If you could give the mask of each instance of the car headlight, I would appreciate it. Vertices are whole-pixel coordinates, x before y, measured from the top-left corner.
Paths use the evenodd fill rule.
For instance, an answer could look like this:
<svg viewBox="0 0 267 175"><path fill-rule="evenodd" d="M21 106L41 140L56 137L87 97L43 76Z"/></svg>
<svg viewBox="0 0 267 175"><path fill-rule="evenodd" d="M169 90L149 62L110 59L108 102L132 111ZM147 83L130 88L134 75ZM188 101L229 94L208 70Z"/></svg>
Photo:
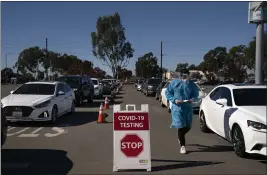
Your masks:
<svg viewBox="0 0 267 175"><path fill-rule="evenodd" d="M43 108L48 106L51 102L50 100L43 102L35 106L37 108Z"/></svg>
<svg viewBox="0 0 267 175"><path fill-rule="evenodd" d="M74 87L73 91L77 91L79 89L75 88Z"/></svg>
<svg viewBox="0 0 267 175"><path fill-rule="evenodd" d="M147 87L150 89L153 87L150 85Z"/></svg>
<svg viewBox="0 0 267 175"><path fill-rule="evenodd" d="M259 130L262 129L267 129L267 126L264 124L257 122L249 120L247 120L247 125Z"/></svg>

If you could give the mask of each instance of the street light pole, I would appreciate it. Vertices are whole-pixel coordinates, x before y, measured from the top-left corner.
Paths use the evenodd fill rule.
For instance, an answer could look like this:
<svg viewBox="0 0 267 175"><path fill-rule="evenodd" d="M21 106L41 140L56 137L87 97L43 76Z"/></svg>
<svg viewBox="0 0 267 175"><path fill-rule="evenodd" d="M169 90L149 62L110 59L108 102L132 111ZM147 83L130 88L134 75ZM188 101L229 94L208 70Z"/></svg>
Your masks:
<svg viewBox="0 0 267 175"><path fill-rule="evenodd" d="M264 45L263 41L264 29L264 22L257 24L256 31L256 51L255 68L255 84L263 84L264 82L264 68L263 70L264 64L264 50L263 45Z"/></svg>

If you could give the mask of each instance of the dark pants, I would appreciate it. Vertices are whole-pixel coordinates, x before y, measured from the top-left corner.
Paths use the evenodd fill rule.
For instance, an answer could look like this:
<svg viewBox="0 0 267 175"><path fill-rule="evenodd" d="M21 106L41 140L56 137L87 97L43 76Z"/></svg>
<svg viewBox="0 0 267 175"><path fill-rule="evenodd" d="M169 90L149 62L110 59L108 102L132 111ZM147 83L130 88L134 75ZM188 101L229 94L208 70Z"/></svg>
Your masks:
<svg viewBox="0 0 267 175"><path fill-rule="evenodd" d="M187 127L183 128L179 128L178 131L178 138L180 142L181 147L182 146L185 146L185 136L187 132L191 129L190 127Z"/></svg>

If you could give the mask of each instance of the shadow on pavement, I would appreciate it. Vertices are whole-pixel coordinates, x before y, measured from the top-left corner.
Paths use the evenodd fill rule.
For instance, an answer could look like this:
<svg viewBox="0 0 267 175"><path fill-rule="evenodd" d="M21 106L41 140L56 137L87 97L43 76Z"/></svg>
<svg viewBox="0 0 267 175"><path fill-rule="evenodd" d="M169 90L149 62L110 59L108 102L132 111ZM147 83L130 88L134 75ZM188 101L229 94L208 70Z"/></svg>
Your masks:
<svg viewBox="0 0 267 175"><path fill-rule="evenodd" d="M152 170L153 172L158 171L170 170L174 169L187 168L201 166L213 165L218 164L224 163L222 162L203 161L186 161L170 160L164 160L156 159L152 159L152 162L164 162L173 163L175 164L162 165L156 166L152 166Z"/></svg>
<svg viewBox="0 0 267 175"><path fill-rule="evenodd" d="M21 122L11 123L8 125L12 126L23 127L29 126L27 127L62 127L77 126L86 124L97 121L99 112L93 111L91 112L76 112L73 114L68 114L64 115L59 118L58 119L55 124L51 124L47 122ZM104 114L107 119L108 116L105 112Z"/></svg>
<svg viewBox="0 0 267 175"><path fill-rule="evenodd" d="M42 149L1 149L1 164L2 174L23 174L28 175L33 174L31 175L44 174L67 174L72 169L73 165L72 161L67 157L67 152L62 150Z"/></svg>
<svg viewBox="0 0 267 175"><path fill-rule="evenodd" d="M214 145L210 146L197 144L189 144L186 146L193 146L197 147L198 150L192 151L187 151L187 153L198 152L229 152L233 151L233 147L232 146L218 145Z"/></svg>
<svg viewBox="0 0 267 175"><path fill-rule="evenodd" d="M256 160L260 162L260 163L267 164L267 157L262 155L256 154L248 154L245 158L245 159Z"/></svg>
<svg viewBox="0 0 267 175"><path fill-rule="evenodd" d="M102 101L95 101L92 103L83 103L82 105L78 106L75 107L78 108L100 108L101 102L104 106L104 100ZM113 100L109 101L109 105L118 104L120 104L124 102L122 101L116 101L118 100L112 101Z"/></svg>

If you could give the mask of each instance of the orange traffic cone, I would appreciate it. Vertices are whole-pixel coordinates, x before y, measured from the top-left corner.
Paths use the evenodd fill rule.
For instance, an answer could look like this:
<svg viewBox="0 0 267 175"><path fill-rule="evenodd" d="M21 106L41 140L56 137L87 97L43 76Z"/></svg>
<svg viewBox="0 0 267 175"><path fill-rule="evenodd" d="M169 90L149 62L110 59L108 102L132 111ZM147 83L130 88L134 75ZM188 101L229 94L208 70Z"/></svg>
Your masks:
<svg viewBox="0 0 267 175"><path fill-rule="evenodd" d="M99 114L98 118L97 123L105 123L106 121L105 122L105 117L103 111L103 104L101 103L100 107Z"/></svg>
<svg viewBox="0 0 267 175"><path fill-rule="evenodd" d="M106 96L105 101L104 109L109 109L109 105L108 98Z"/></svg>

